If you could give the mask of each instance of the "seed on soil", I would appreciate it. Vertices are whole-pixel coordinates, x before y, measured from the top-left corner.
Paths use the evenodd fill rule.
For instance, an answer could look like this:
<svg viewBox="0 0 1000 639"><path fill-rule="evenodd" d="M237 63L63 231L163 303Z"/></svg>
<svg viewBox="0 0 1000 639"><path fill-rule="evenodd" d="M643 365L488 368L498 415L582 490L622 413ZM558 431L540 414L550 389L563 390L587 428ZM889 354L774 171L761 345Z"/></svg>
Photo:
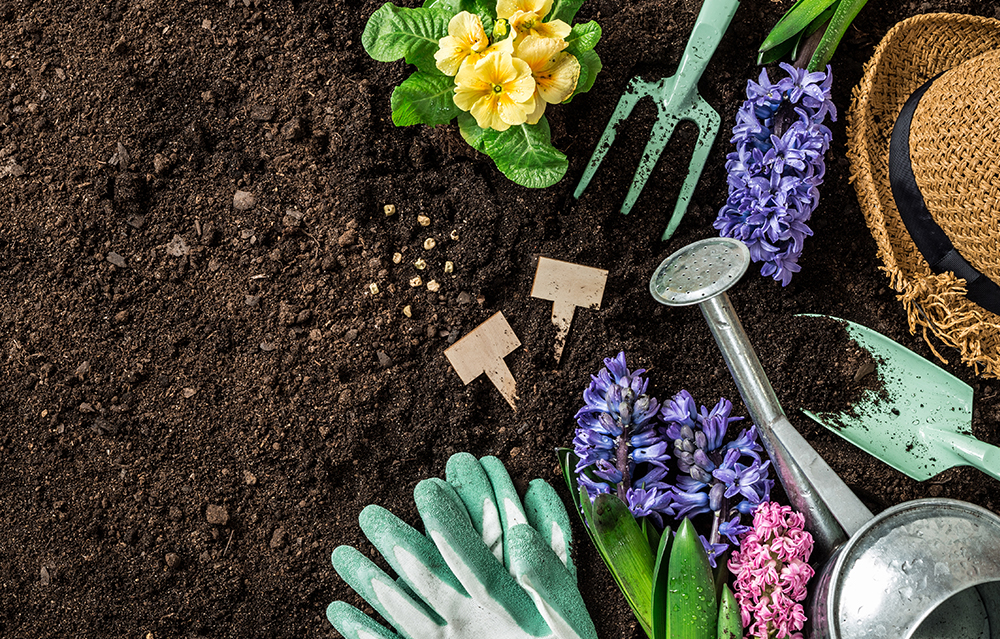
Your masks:
<svg viewBox="0 0 1000 639"><path fill-rule="evenodd" d="M420 258L414 262L414 267L419 270L421 270L425 269L427 264L426 263L422 258Z"/></svg>
<svg viewBox="0 0 1000 639"><path fill-rule="evenodd" d="M438 292L442 286L436 281L432 280L427 283L427 289L432 292Z"/></svg>
<svg viewBox="0 0 1000 639"><path fill-rule="evenodd" d="M385 216L391 216L395 214L396 210L395 205L391 204L386 204L383 208Z"/></svg>
<svg viewBox="0 0 1000 639"><path fill-rule="evenodd" d="M417 220L420 225L425 227L430 225L431 221L429 217L422 215L418 215Z"/></svg>
<svg viewBox="0 0 1000 639"><path fill-rule="evenodd" d="M397 264L401 263L402 259L402 254L398 252L395 252L392 259L393 263Z"/></svg>
<svg viewBox="0 0 1000 639"><path fill-rule="evenodd" d="M415 277L410 279L409 282L410 286L415 288L419 287L423 284L422 280L419 276L415 276Z"/></svg>
<svg viewBox="0 0 1000 639"><path fill-rule="evenodd" d="M412 316L412 310L410 305L406 305L402 310L403 313L406 317L411 318Z"/></svg>
<svg viewBox="0 0 1000 639"><path fill-rule="evenodd" d="M458 229L453 229L450 234L450 237L453 241L457 241L459 238L459 234L457 230Z"/></svg>
<svg viewBox="0 0 1000 639"><path fill-rule="evenodd" d="M424 241L423 246L425 250L429 250L433 249L436 245L436 240L433 238L428 238Z"/></svg>
<svg viewBox="0 0 1000 639"><path fill-rule="evenodd" d="M369 285L369 289L372 295L377 295L379 292L379 288L377 284L373 282Z"/></svg>
<svg viewBox="0 0 1000 639"><path fill-rule="evenodd" d="M449 261L446 261L443 268L445 273L452 273L454 270L454 266L453 262Z"/></svg>

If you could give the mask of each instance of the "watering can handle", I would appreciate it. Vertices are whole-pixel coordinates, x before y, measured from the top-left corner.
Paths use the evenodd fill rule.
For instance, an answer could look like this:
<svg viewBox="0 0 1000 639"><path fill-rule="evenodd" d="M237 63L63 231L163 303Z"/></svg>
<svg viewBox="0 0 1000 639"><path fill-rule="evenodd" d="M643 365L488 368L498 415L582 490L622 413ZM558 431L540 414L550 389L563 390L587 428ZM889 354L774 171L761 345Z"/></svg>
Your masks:
<svg viewBox="0 0 1000 639"><path fill-rule="evenodd" d="M696 87L712 56L722 39L739 5L739 0L705 0L698 15L684 51L677 71L675 75L676 81L672 97L682 94L687 94Z"/></svg>

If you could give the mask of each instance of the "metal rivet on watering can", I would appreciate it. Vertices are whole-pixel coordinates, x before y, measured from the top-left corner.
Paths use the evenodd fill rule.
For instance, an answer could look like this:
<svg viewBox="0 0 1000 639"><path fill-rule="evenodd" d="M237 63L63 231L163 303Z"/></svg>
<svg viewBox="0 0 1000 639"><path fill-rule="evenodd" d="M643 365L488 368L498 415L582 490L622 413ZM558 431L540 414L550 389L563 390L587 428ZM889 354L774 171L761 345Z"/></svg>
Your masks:
<svg viewBox="0 0 1000 639"><path fill-rule="evenodd" d="M762 443L793 506L802 513L817 545L812 560L821 567L813 584L810 618L812 639L859 639L870 636L891 639L957 638L1000 639L1000 517L982 508L951 499L916 500L888 509L875 518L800 434L789 423L725 292L743 275L749 263L749 251L740 241L715 237L692 244L669 256L658 268L650 281L650 292L657 301L669 306L699 305L759 433Z"/></svg>

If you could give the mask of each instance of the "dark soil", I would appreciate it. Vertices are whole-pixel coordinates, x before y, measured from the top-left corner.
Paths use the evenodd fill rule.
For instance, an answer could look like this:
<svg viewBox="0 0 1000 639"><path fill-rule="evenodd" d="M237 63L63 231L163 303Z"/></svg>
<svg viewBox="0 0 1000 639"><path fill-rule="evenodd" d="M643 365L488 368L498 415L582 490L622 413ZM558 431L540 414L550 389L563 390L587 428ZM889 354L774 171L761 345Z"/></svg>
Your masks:
<svg viewBox="0 0 1000 639"><path fill-rule="evenodd" d="M462 141L455 127L392 127L389 92L409 73L404 63L376 63L360 47L361 29L381 1L243 0L7 0L0 4L0 334L0 602L0 634L6 637L336 637L323 612L335 598L363 605L329 566L332 548L349 543L374 554L355 522L364 505L377 502L415 523L411 492L419 478L443 474L446 458L458 451L498 455L520 484L540 475L561 486L553 450L570 442L582 391L605 358L624 350L632 367L645 367L661 400L686 387L702 404L739 396L699 310L662 308L648 295L648 280L661 259L691 241L715 235L710 223L726 197L724 162L731 127L748 78L757 78L754 50L790 1L745 0L701 82L700 90L724 121L692 205L672 241L659 240L684 175L696 130L681 126L630 216L617 213L655 115L652 103L640 105L580 201L571 192L629 78L673 74L700 4L697 0L588 1L577 18L601 22L603 71L591 92L549 112L555 144L571 158L566 179L536 192L513 185ZM835 55L834 99L839 111L823 194L799 273L786 289L752 269L730 297L793 424L874 510L922 496L954 497L998 510L997 483L979 471L961 466L918 484L810 422L797 409L810 403L843 409L857 396L862 358L834 325L794 318L797 313L831 314L868 325L933 360L921 337L909 335L904 314L882 273L847 174L844 117L864 62L892 24L917 12L952 11L994 16L996 7L976 0L870 1ZM539 255L610 270L601 310L578 309L561 365L554 365L551 304L528 296ZM515 413L484 377L464 387L443 354L448 345L501 310L524 345L506 358L521 397ZM642 636L580 527L576 531L581 586L602 639ZM974 435L999 445L1000 384L977 378L950 350L947 369L975 387ZM439 292L409 285L419 256L428 262L420 277L441 283ZM254 195L252 209L234 209L236 191Z"/></svg>

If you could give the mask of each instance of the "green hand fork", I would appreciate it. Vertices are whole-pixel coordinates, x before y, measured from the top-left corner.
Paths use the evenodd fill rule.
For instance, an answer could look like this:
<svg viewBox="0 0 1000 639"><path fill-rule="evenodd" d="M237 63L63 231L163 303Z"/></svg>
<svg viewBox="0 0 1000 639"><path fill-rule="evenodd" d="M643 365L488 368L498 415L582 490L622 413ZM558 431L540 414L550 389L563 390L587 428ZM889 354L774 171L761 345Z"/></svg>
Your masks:
<svg viewBox="0 0 1000 639"><path fill-rule="evenodd" d="M632 79L628 88L620 100L604 132L574 193L574 198L579 199L614 141L618 125L628 117L639 100L648 96L657 101L658 117L621 209L622 214L628 214L643 189L678 122L685 119L698 125L699 134L689 166L688 174L681 188L674 211L661 239L666 240L671 237L685 213L720 126L720 116L698 93L697 84L728 27L739 4L739 0L705 0L699 13L675 75L648 83L637 76Z"/></svg>

